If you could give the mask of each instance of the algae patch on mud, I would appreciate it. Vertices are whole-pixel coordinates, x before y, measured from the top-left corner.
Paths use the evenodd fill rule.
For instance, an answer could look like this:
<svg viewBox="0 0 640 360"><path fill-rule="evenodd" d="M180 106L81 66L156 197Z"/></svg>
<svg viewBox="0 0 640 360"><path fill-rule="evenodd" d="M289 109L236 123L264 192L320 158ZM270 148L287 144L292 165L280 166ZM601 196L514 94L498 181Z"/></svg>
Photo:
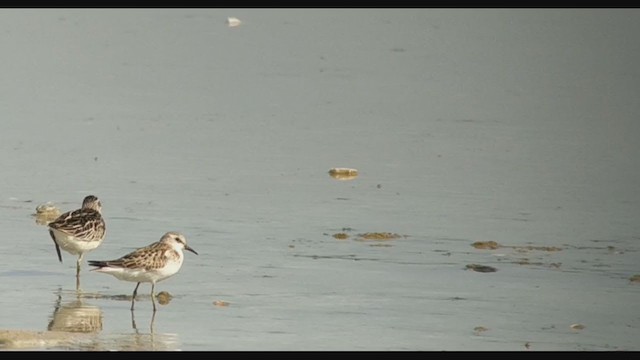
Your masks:
<svg viewBox="0 0 640 360"><path fill-rule="evenodd" d="M385 232L370 232L368 233L358 234L359 239L362 240L390 240L397 239L403 237L403 236L395 233Z"/></svg>
<svg viewBox="0 0 640 360"><path fill-rule="evenodd" d="M73 346L78 344L91 338L92 334L66 332L62 331L40 331L18 330L0 330L0 348L7 349L36 349Z"/></svg>

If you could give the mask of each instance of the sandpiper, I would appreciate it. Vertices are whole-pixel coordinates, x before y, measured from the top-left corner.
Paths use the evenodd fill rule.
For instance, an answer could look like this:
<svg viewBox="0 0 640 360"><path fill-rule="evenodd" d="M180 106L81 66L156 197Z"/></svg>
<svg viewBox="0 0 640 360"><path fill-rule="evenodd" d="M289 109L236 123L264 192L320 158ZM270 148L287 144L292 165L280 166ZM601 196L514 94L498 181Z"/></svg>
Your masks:
<svg viewBox="0 0 640 360"><path fill-rule="evenodd" d="M50 235L54 242L59 261L62 262L61 248L72 255L78 255L76 274L77 280L77 287L79 287L79 277L82 259L84 254L97 248L104 241L106 230L106 225L101 213L102 205L100 200L95 195L89 195L84 198L81 209L74 210L64 213L52 222L48 224Z"/></svg>
<svg viewBox="0 0 640 360"><path fill-rule="evenodd" d="M156 282L166 279L176 274L181 268L184 258L183 249L198 255L196 251L187 245L185 236L177 232L166 232L159 241L142 248L136 250L115 260L102 261L88 260L89 265L97 268L91 270L96 271L112 275L118 279L126 281L137 282L132 298L131 309L133 311L138 288L141 283L146 282L151 283L151 297L153 304L153 310L156 311L155 296L154 290Z"/></svg>

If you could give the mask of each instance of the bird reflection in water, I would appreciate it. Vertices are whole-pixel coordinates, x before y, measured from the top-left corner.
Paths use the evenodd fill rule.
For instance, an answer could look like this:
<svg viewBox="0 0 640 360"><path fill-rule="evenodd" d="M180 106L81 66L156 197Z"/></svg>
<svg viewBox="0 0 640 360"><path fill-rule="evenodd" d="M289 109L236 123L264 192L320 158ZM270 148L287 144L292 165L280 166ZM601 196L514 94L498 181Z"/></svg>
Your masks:
<svg viewBox="0 0 640 360"><path fill-rule="evenodd" d="M153 335L155 331L154 326L154 325L156 314L155 310L152 314L149 326L149 330L151 335ZM135 320L135 313L132 309L131 312L131 317L132 327L136 333L136 335L140 333Z"/></svg>
<svg viewBox="0 0 640 360"><path fill-rule="evenodd" d="M50 317L47 330L62 333L77 334L77 336L63 337L65 341L57 343L60 348L93 351L146 351L150 350L163 351L179 349L180 343L177 334L169 334L157 333L155 327L156 312L151 312L149 322L147 323L147 313L138 314L137 320L134 311L131 311L131 325L134 332L104 334L103 329L103 311L99 307L88 304L87 300L92 300L100 301L104 300L131 301L130 297L121 295L113 296L108 296L92 293L83 293L75 291L65 291L58 289L53 313Z"/></svg>
<svg viewBox="0 0 640 360"><path fill-rule="evenodd" d="M82 298L80 293L76 292L73 301L62 303L62 290L59 288L53 313L50 318L47 328L50 331L60 331L82 333L96 333L101 331L103 327L103 314L101 309L96 306L87 304Z"/></svg>
<svg viewBox="0 0 640 360"><path fill-rule="evenodd" d="M146 320L140 325L140 315L138 318L138 322L136 322L136 316L134 311L131 311L131 324L134 331L134 335L129 335L126 343L120 343L121 347L125 350L162 351L179 349L179 342L176 334L169 334L157 333L155 329L155 321L157 314L155 311L151 312L151 317L149 322L148 333L146 330Z"/></svg>

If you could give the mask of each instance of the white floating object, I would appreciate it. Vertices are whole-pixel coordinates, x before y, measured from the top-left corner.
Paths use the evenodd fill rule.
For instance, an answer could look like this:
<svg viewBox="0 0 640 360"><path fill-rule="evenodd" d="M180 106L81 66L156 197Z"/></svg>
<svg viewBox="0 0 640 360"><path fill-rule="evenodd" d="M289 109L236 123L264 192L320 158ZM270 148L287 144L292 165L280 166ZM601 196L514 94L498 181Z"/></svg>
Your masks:
<svg viewBox="0 0 640 360"><path fill-rule="evenodd" d="M235 27L240 25L241 23L241 22L238 18L234 17L228 17L226 21L229 27Z"/></svg>

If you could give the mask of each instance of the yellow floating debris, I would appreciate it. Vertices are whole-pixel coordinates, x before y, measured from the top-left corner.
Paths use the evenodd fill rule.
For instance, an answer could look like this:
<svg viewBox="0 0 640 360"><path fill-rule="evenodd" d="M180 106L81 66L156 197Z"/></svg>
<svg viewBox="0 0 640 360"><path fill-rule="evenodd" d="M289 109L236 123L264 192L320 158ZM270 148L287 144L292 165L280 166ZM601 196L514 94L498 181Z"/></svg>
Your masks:
<svg viewBox="0 0 640 360"><path fill-rule="evenodd" d="M358 171L357 169L347 168L333 168L329 170L329 175L334 178L338 180L350 180L355 179L358 175Z"/></svg>
<svg viewBox="0 0 640 360"><path fill-rule="evenodd" d="M472 246L478 249L496 249L500 247L500 246L497 242L493 241L480 241L472 243Z"/></svg>
<svg viewBox="0 0 640 360"><path fill-rule="evenodd" d="M570 328L574 330L581 330L585 328L587 326L580 324L573 324L569 326L571 327Z"/></svg>
<svg viewBox="0 0 640 360"><path fill-rule="evenodd" d="M395 233L385 232L375 232L371 233L367 233L359 234L358 235L361 239L368 240L389 240L396 239L402 237L401 235Z"/></svg>
<svg viewBox="0 0 640 360"><path fill-rule="evenodd" d="M164 305L168 304L171 300L173 297L170 293L165 291L160 291L156 296L158 300L159 304Z"/></svg>
<svg viewBox="0 0 640 360"><path fill-rule="evenodd" d="M629 282L633 282L640 283L640 275L636 274L636 275L631 276L629 280L631 281Z"/></svg>
<svg viewBox="0 0 640 360"><path fill-rule="evenodd" d="M337 233L332 236L336 239L340 240L344 240L348 238L349 236L348 234L344 233Z"/></svg>
<svg viewBox="0 0 640 360"><path fill-rule="evenodd" d="M225 301L219 300L217 300L213 302L213 305L220 307L224 307L229 306L230 303Z"/></svg>

